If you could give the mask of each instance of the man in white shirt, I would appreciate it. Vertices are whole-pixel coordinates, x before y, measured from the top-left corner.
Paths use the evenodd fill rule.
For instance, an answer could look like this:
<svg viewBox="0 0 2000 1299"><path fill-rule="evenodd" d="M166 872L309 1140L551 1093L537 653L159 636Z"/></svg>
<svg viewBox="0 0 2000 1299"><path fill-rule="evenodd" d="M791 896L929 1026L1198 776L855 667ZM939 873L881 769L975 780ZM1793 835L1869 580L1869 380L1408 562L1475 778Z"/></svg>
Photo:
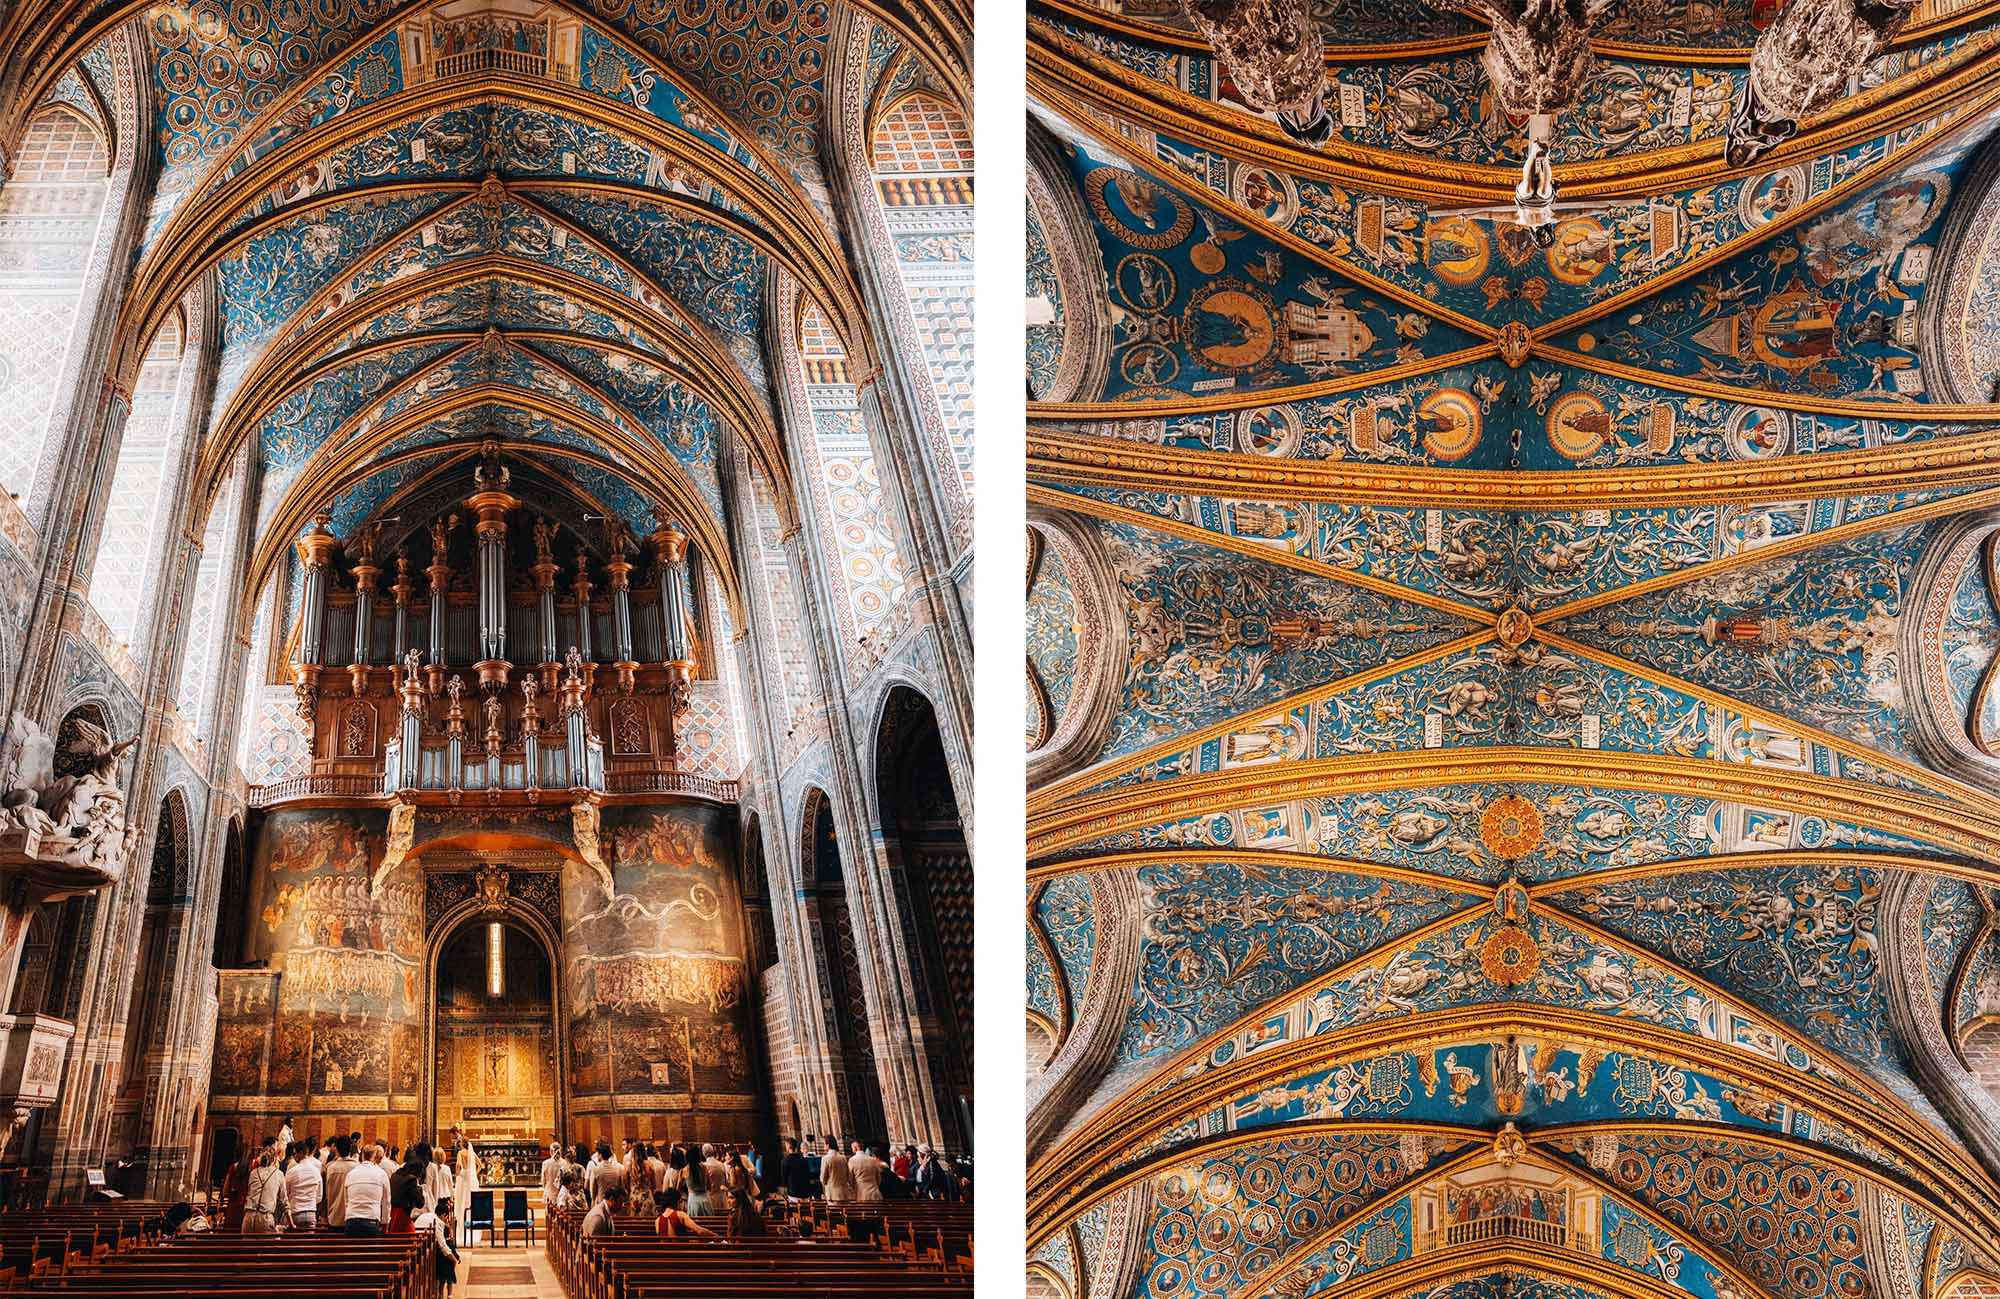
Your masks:
<svg viewBox="0 0 2000 1299"><path fill-rule="evenodd" d="M884 1163L867 1149L860 1141L854 1141L851 1147L852 1152L848 1161L848 1170L855 1187L855 1198L860 1201L881 1201L883 1197L881 1186Z"/></svg>
<svg viewBox="0 0 2000 1299"><path fill-rule="evenodd" d="M344 1209L345 1203L344 1182L357 1165L351 1139L343 1134L334 1139L335 1158L326 1163L323 1173L325 1193L325 1220L327 1225L334 1228L342 1228L345 1220Z"/></svg>
<svg viewBox="0 0 2000 1299"><path fill-rule="evenodd" d="M825 1198L830 1202L851 1201L854 1197L854 1188L847 1157L841 1152L837 1140L830 1140L826 1152L821 1161L820 1176Z"/></svg>
<svg viewBox="0 0 2000 1299"><path fill-rule="evenodd" d="M388 1174L377 1160L382 1150L379 1144L370 1151L370 1158L362 1161L348 1173L344 1183L344 1232L351 1237L378 1237L382 1235L389 1205L390 1183Z"/></svg>
<svg viewBox="0 0 2000 1299"><path fill-rule="evenodd" d="M321 1164L309 1149L302 1149L299 1157L286 1173L284 1190L293 1225L298 1230L309 1231L313 1229L324 1192L324 1179Z"/></svg>
<svg viewBox="0 0 2000 1299"><path fill-rule="evenodd" d="M276 1138L282 1147L289 1150L295 1138L290 1116L288 1115L283 1117L279 1131Z"/></svg>

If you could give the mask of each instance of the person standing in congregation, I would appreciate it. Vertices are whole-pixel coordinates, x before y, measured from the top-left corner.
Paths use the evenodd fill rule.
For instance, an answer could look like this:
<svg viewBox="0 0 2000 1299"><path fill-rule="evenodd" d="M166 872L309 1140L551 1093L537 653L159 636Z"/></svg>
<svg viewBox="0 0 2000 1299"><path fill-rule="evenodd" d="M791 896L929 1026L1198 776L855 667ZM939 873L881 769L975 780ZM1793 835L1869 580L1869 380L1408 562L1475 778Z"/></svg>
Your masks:
<svg viewBox="0 0 2000 1299"><path fill-rule="evenodd" d="M794 1200L810 1199L812 1195L813 1179L807 1158L801 1153L797 1139L786 1138L783 1143L785 1153L781 1163L780 1176L787 1196Z"/></svg>
<svg viewBox="0 0 2000 1299"><path fill-rule="evenodd" d="M859 1201L879 1201L883 1199L882 1181L886 1164L858 1140L851 1143L851 1153L846 1165L854 1185L854 1198Z"/></svg>
<svg viewBox="0 0 2000 1299"><path fill-rule="evenodd" d="M379 1161L383 1153L382 1148L376 1144L346 1177L344 1184L344 1233L350 1237L381 1237L384 1233L384 1224L389 1211L390 1177Z"/></svg>
<svg viewBox="0 0 2000 1299"><path fill-rule="evenodd" d="M439 1205L451 1206L453 1195L453 1178L449 1155L441 1143L432 1149L430 1163L425 1173L425 1191L426 1207L434 1211L439 1211Z"/></svg>
<svg viewBox="0 0 2000 1299"><path fill-rule="evenodd" d="M324 1220L327 1226L336 1229L344 1228L345 1217L345 1181L357 1165L352 1138L340 1134L333 1139L335 1157L327 1163L323 1171L325 1194Z"/></svg>
<svg viewBox="0 0 2000 1299"><path fill-rule="evenodd" d="M303 1231L312 1231L325 1194L325 1182L321 1165L308 1142L297 1142L294 1149L296 1159L285 1175L285 1196L293 1226Z"/></svg>
<svg viewBox="0 0 2000 1299"><path fill-rule="evenodd" d="M550 1153L541 1165L541 1185L543 1193L545 1211L553 1208L562 1177L568 1166L559 1139L552 1135L549 1149Z"/></svg>
<svg viewBox="0 0 2000 1299"><path fill-rule="evenodd" d="M285 1174L280 1169L275 1151L279 1148L274 1143L258 1156L250 1176L247 1208L242 1225L244 1234L273 1234L276 1229L276 1217L285 1182Z"/></svg>
<svg viewBox="0 0 2000 1299"><path fill-rule="evenodd" d="M480 1188L477 1154L469 1137L461 1127L455 1126L452 1131L453 1138L459 1143L456 1161L457 1175L453 1194L454 1216L462 1223L468 1222L473 1196Z"/></svg>
<svg viewBox="0 0 2000 1299"><path fill-rule="evenodd" d="M402 1163L391 1176L391 1218L388 1230L393 1234L410 1234L415 1231L414 1221L425 1209L425 1189L432 1160L429 1143L419 1141L409 1147Z"/></svg>
<svg viewBox="0 0 2000 1299"><path fill-rule="evenodd" d="M697 1217L708 1216L714 1212L707 1173L707 1166L702 1160L690 1158L687 1170L688 1178L687 1212ZM719 1194L720 1188L714 1190Z"/></svg>
<svg viewBox="0 0 2000 1299"><path fill-rule="evenodd" d="M830 1202L845 1202L855 1199L855 1190L847 1157L841 1152L837 1140L830 1139L827 1150L821 1161L820 1170L820 1180L824 1188L825 1198Z"/></svg>
<svg viewBox="0 0 2000 1299"><path fill-rule="evenodd" d="M596 1155L588 1175L588 1186L593 1204L601 1201L613 1185L622 1186L624 1169L611 1157L611 1149L608 1142L600 1140L597 1144Z"/></svg>

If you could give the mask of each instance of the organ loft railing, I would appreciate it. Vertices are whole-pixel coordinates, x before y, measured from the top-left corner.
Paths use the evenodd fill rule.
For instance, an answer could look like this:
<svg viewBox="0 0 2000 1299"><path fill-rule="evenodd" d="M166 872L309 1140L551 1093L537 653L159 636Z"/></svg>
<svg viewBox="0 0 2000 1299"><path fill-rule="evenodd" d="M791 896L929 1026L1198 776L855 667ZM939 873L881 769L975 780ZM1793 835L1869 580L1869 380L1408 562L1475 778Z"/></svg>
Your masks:
<svg viewBox="0 0 2000 1299"><path fill-rule="evenodd" d="M260 805L301 798L388 797L406 801L534 801L577 794L678 793L733 799L734 785L680 770L678 736L703 659L692 598L687 537L665 518L642 540L647 582L635 586L634 537L616 518L604 521L603 584L592 583L586 550L579 544L566 583L549 522L535 516L520 538L532 539L533 560L510 558L510 523L526 514L490 441L462 509L429 521L430 561L419 579L407 555L394 555L394 579L383 593L378 526L360 529L343 544L322 515L296 544L303 573L301 611L291 665L298 715L312 732L311 772L257 791ZM452 563L454 536L469 519L473 545L470 565Z"/></svg>

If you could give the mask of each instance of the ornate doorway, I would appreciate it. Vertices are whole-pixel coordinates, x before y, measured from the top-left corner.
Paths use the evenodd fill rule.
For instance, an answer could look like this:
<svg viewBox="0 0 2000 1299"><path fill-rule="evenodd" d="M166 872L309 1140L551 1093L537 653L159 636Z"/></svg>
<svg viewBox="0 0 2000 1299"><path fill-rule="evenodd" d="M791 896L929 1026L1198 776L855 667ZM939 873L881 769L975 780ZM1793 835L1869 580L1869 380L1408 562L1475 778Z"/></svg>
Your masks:
<svg viewBox="0 0 2000 1299"><path fill-rule="evenodd" d="M454 1124L462 1124L482 1155L482 1180L488 1184L533 1183L548 1137L565 1130L567 1085L562 1039L563 999L557 931L536 901L553 902L553 873L516 871L490 861L468 869L429 869L426 887L430 919L428 942L427 1060L423 1109L427 1133L441 1142Z"/></svg>

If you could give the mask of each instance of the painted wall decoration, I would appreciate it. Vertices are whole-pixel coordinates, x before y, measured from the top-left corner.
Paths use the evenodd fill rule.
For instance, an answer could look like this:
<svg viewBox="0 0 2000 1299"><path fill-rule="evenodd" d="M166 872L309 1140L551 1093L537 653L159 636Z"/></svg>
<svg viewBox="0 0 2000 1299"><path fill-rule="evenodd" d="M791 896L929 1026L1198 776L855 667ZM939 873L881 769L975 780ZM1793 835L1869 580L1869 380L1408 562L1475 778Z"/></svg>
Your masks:
<svg viewBox="0 0 2000 1299"><path fill-rule="evenodd" d="M563 870L564 971L570 1019L567 1029L573 1112L641 1123L662 1135L749 1134L758 1104L752 1067L748 980L742 948L742 919L733 845L735 837L721 808L687 807L607 810L603 830L617 894L605 896L594 872L574 862Z"/></svg>
<svg viewBox="0 0 2000 1299"><path fill-rule="evenodd" d="M1207 393L1300 383L1443 355L1472 346L1472 336L1401 302L1304 260L1162 183L1071 145L1071 163L1080 192L1094 219L1111 293L1115 347L1106 398L1132 400L1174 392ZM1481 427L1473 398L1454 394L1433 402L1422 431L1432 445L1466 455L1479 443Z"/></svg>
<svg viewBox="0 0 2000 1299"><path fill-rule="evenodd" d="M222 1075L248 1084L255 1039L250 1027L270 1005L275 1016L262 1092L237 1102L241 1109L280 1113L383 1113L415 1118L422 1026L428 995L423 972L424 928L421 879L414 864L393 871L373 893L369 879L381 860L385 819L372 811L274 811L252 840L250 880L257 907L250 926L249 953L276 974L268 994L252 979L236 975L226 985L223 1027L217 1034L217 1069Z"/></svg>
<svg viewBox="0 0 2000 1299"><path fill-rule="evenodd" d="M1760 1285L1787 1299L1867 1295L1873 1292L1864 1259L1860 1190L1854 1176L1837 1168L1745 1140L1691 1137L1618 1137L1602 1165L1586 1139L1556 1138L1549 1146L1580 1167L1598 1166L1613 1185L1650 1203Z"/></svg>

